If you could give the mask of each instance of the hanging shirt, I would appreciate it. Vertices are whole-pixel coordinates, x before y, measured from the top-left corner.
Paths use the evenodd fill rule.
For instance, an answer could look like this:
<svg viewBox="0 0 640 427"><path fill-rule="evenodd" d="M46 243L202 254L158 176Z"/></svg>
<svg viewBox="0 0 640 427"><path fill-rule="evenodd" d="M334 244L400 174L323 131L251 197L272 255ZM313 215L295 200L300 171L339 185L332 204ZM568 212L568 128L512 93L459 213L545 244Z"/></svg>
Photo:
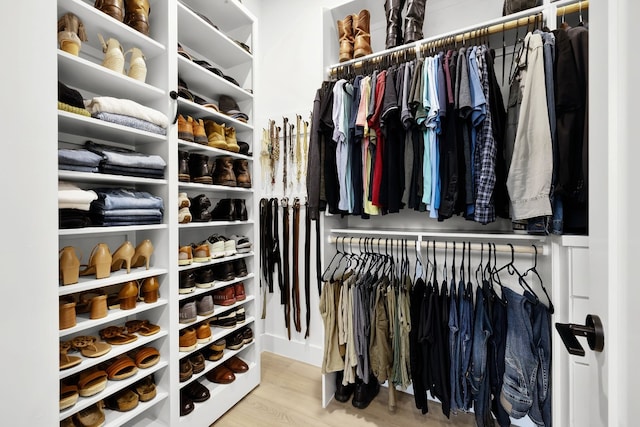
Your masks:
<svg viewBox="0 0 640 427"><path fill-rule="evenodd" d="M424 60L423 72L422 103L426 116L417 120L418 124L422 125L423 129L423 142L424 146L423 159L423 188L422 203L429 207L431 201L431 181L432 177L431 168L432 164L431 159L431 146L429 122L433 117L431 111L431 104L430 95L431 95L429 78L432 78L432 58L428 57Z"/></svg>
<svg viewBox="0 0 640 427"><path fill-rule="evenodd" d="M350 212L350 182L349 178L350 174L349 158L350 154L349 143L350 145L349 122L349 116L351 109L353 92L353 88L352 84L345 82L342 86L342 92L336 93L334 87L334 97L341 97L342 101L339 104L340 111L338 112L339 128L339 139L337 140L336 161L338 168L338 175L340 191L340 197L338 206L341 211Z"/></svg>
<svg viewBox="0 0 640 427"><path fill-rule="evenodd" d="M466 212L467 217L473 218L475 207L475 200L477 196L477 179L475 167L476 166L475 157L477 141L477 135L480 130L480 127L485 118L486 110L486 101L483 91L477 56L477 47L475 46L467 51L469 76L469 81L471 100L470 126L471 134L470 152L471 156L472 195L472 203L468 204Z"/></svg>
<svg viewBox="0 0 640 427"><path fill-rule="evenodd" d="M372 203L377 206L382 207L380 201L380 189L382 181L382 173L384 165L383 159L384 145L384 140L380 122L382 110L386 78L386 70L382 70L377 76L375 90L375 102L374 113L369 122L370 127L373 128L376 134L376 153L374 167L373 165Z"/></svg>

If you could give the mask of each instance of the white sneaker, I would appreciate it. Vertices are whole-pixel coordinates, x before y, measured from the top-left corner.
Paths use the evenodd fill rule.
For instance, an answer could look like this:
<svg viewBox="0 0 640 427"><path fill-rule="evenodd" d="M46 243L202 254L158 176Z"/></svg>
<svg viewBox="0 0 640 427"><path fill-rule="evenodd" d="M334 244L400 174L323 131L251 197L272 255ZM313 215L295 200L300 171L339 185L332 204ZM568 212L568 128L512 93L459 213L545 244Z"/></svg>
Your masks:
<svg viewBox="0 0 640 427"><path fill-rule="evenodd" d="M213 234L207 238L207 243L209 247L211 256L213 259L225 257L225 244L226 238L218 234Z"/></svg>
<svg viewBox="0 0 640 427"><path fill-rule="evenodd" d="M233 235L229 238L235 242L235 246L237 251L237 253L247 253L251 250L252 244L249 240L248 237L239 235Z"/></svg>

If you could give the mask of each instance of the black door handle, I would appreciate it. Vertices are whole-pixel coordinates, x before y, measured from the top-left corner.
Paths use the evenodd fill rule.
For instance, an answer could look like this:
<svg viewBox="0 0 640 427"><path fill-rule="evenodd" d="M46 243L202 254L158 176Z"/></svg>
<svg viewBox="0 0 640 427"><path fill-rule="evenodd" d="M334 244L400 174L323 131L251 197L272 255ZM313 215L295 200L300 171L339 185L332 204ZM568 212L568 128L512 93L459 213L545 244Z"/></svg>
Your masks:
<svg viewBox="0 0 640 427"><path fill-rule="evenodd" d="M598 315L587 315L584 325L555 323L555 327L570 354L581 356L585 356L585 351L577 339L577 336L585 336L591 350L599 352L602 352L604 347L604 331L602 323Z"/></svg>

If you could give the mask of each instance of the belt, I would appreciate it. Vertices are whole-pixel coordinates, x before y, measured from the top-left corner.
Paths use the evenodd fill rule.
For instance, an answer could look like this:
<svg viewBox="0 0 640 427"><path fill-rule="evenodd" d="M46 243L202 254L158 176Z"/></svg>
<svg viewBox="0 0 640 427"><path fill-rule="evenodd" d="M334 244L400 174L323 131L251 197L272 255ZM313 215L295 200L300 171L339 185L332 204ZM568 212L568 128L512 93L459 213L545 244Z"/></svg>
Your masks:
<svg viewBox="0 0 640 427"><path fill-rule="evenodd" d="M306 326L305 339L309 337L310 327L310 250L311 246L310 242L311 234L310 236L311 221L309 213L309 206L308 201L305 204L305 281L304 285L305 291L306 315Z"/></svg>
<svg viewBox="0 0 640 427"><path fill-rule="evenodd" d="M260 237L260 266L261 264L260 286L262 293L263 299L261 318L266 319L266 290L268 287L271 293L273 289L272 272L269 257L269 253L271 245L267 243L270 239L268 237L270 227L268 227L268 199L262 198L259 204Z"/></svg>
<svg viewBox="0 0 640 427"><path fill-rule="evenodd" d="M289 281L290 283L288 260L289 262L289 233L290 229L289 225L289 221L288 198L284 197L282 200L283 214L283 250L284 270L283 281L280 286L281 292L281 304L284 304L285 325L287 329L288 339L291 340L290 309L290 294Z"/></svg>
<svg viewBox="0 0 640 427"><path fill-rule="evenodd" d="M318 295L321 295L322 291L322 282L323 284L322 276L321 261L320 256L321 258L320 243L321 242L320 235L320 222L319 217L315 220L316 242L316 269L317 279Z"/></svg>
<svg viewBox="0 0 640 427"><path fill-rule="evenodd" d="M286 194L287 190L288 174L287 162L288 150L288 140L287 136L288 126L288 118L284 116L283 121L283 153L282 157L283 167L283 194Z"/></svg>
<svg viewBox="0 0 640 427"><path fill-rule="evenodd" d="M270 215L271 222L267 228L272 230L271 241L266 243L271 243L269 257L270 266L271 286L270 292L273 292L273 273L275 270L275 266L277 263L278 271L278 283L280 288L282 289L283 282L282 273L282 261L280 252L278 222L278 198L273 198L269 200L269 207L268 211Z"/></svg>
<svg viewBox="0 0 640 427"><path fill-rule="evenodd" d="M294 198L293 213L293 278L292 297L294 312L293 320L296 332L301 332L300 311L300 300L299 277L299 267L298 263L299 259L299 227L300 205L299 197Z"/></svg>

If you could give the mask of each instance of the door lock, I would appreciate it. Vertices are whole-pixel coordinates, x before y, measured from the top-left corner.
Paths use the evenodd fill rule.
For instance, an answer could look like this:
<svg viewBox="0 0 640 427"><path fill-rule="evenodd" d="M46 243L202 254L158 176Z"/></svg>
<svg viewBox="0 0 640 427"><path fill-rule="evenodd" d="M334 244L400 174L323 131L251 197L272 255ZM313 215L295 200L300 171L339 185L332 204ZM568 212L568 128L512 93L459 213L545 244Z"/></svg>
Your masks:
<svg viewBox="0 0 640 427"><path fill-rule="evenodd" d="M570 354L581 356L585 356L585 350L576 338L578 336L585 336L591 350L599 352L602 352L604 347L604 331L602 323L599 316L590 314L586 316L585 325L571 324L556 323L555 326L562 340Z"/></svg>

